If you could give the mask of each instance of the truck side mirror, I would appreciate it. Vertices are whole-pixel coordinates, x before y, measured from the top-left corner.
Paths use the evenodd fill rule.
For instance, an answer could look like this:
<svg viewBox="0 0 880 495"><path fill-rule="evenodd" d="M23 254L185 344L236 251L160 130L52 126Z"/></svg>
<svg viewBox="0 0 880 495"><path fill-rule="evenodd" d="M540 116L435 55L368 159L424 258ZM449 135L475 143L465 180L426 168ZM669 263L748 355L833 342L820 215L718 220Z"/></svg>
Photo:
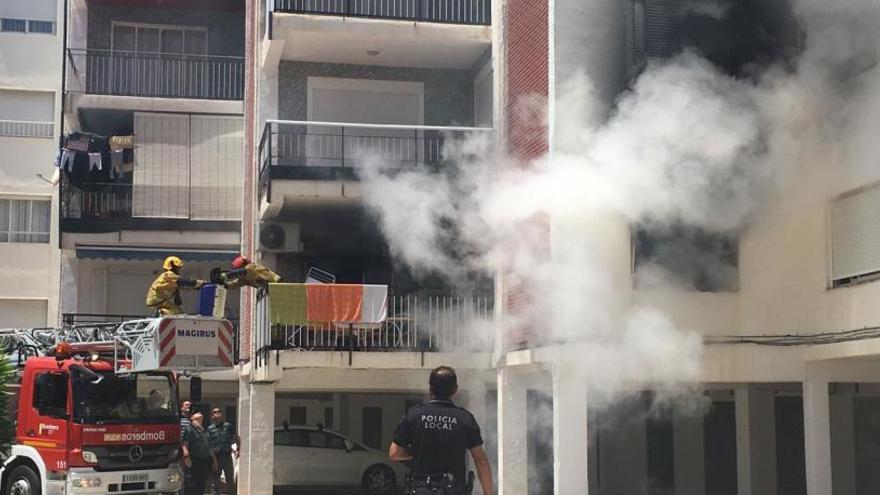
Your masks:
<svg viewBox="0 0 880 495"><path fill-rule="evenodd" d="M345 438L344 443L346 452L351 453L354 449L354 445L353 441L346 439Z"/></svg>

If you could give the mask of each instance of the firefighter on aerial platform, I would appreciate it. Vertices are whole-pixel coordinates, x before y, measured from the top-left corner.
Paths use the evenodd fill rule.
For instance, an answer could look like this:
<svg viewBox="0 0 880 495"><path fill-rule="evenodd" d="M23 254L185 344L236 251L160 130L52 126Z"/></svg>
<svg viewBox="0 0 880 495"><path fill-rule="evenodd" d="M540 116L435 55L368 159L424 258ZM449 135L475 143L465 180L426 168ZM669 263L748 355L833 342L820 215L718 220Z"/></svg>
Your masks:
<svg viewBox="0 0 880 495"><path fill-rule="evenodd" d="M178 256L169 256L163 262L163 272L156 279L149 288L146 299L146 306L158 312L161 316L182 314L182 301L180 293L181 288L197 290L201 288L206 282L196 279L186 279L179 276L184 264Z"/></svg>
<svg viewBox="0 0 880 495"><path fill-rule="evenodd" d="M239 256L232 261L232 270L219 273L220 282L228 289L235 289L244 286L248 286L256 288L264 288L270 283L278 283L282 281L282 277L269 269L259 264L252 262L243 256Z"/></svg>

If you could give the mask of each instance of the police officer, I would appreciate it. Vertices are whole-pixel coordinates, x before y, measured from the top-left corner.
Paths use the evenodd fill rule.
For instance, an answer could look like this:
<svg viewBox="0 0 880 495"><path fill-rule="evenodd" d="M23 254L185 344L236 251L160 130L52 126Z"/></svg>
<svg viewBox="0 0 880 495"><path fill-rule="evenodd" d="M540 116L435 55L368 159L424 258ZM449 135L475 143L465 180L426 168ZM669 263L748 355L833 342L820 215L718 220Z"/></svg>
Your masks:
<svg viewBox="0 0 880 495"><path fill-rule="evenodd" d="M234 475L233 456L237 458L238 454L237 446L240 445L240 439L235 433L233 425L225 420L222 411L218 408L214 408L211 412L212 421L207 430L211 448L218 463L218 469L212 477L212 495L221 495L220 485L221 471L225 479L228 495L236 495L237 491L236 482Z"/></svg>
<svg viewBox="0 0 880 495"><path fill-rule="evenodd" d="M479 426L471 413L453 403L452 398L458 391L457 377L454 370L447 366L440 366L431 372L429 381L430 389L430 400L411 408L404 416L396 429L389 451L390 459L399 462L410 462L411 474L407 483L407 494L434 493L446 495L467 495L469 482L466 478L465 453L470 451L484 495L494 494L492 475L488 458L482 446L483 442Z"/></svg>

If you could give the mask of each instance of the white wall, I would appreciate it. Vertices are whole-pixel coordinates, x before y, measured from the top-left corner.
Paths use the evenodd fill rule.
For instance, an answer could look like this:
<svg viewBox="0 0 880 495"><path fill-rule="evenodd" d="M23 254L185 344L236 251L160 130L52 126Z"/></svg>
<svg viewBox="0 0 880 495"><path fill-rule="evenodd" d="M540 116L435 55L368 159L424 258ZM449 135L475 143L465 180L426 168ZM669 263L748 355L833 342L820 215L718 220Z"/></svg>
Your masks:
<svg viewBox="0 0 880 495"><path fill-rule="evenodd" d="M15 282L0 287L0 299L6 302L27 299L23 304L45 308L42 325L54 325L57 321L60 268L57 234L57 198L53 187L37 177L40 173L50 180L55 170L53 164L57 148L57 138L27 138L0 136L0 154L3 158L0 168L0 195L6 196L35 195L53 200L51 234L49 244L11 243L0 243L0 271L13 274ZM54 20L55 34L0 32L0 90L15 90L49 92L53 102L49 118L58 134L60 117L58 109L61 101L62 41L63 0L41 0L34 2L0 2L0 15L38 20ZM15 321L15 316L0 308L0 328ZM27 109L19 109L25 119Z"/></svg>
<svg viewBox="0 0 880 495"><path fill-rule="evenodd" d="M149 311L145 305L146 294L150 285L161 271L161 260L142 261L82 259L77 261L76 273L77 307L76 311L80 313L105 314L148 315ZM227 263L219 262L214 263L204 262L186 262L182 276L207 280L211 269L218 266L227 267ZM184 309L188 312L194 313L197 307L198 291L181 290L184 303ZM238 313L238 291L227 291L227 317L235 317Z"/></svg>

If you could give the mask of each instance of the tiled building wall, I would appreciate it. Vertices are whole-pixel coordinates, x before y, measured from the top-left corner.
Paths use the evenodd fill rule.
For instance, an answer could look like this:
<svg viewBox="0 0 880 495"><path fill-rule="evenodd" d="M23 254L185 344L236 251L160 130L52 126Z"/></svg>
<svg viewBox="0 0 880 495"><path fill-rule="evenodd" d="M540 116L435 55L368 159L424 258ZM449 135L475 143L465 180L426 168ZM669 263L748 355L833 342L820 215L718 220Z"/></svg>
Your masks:
<svg viewBox="0 0 880 495"><path fill-rule="evenodd" d="M422 82L424 86L424 125L452 126L473 126L473 84L474 76L471 70L445 70L321 63L282 61L279 70L279 99L278 118L284 120L307 120L307 77L322 77Z"/></svg>

